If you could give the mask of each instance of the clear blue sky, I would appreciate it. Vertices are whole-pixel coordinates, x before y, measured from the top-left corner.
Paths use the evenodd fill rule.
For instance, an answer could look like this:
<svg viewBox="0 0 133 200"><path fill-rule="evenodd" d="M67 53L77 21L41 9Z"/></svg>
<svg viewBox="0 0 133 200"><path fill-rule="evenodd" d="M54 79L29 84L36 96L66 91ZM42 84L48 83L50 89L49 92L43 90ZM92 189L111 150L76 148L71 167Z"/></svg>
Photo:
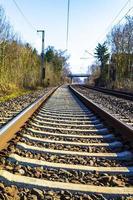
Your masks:
<svg viewBox="0 0 133 200"><path fill-rule="evenodd" d="M85 49L86 49L93 54L95 48L98 42L102 42L105 36L105 30L127 1L128 0L70 0L70 17L69 34L68 53L71 54L70 62L70 66L73 72L80 72L84 73L87 69L89 64L93 63L93 57L90 56L85 53ZM66 30L67 8L67 0L16 0L17 3L26 17L27 17L31 24L37 29L45 29L46 33L45 44L45 48L49 45L55 46L56 49L66 50ZM29 42L32 46L36 47L39 52L41 48L41 39L36 33L36 31L29 26L16 7L13 0L0 0L0 4L4 7L6 14L15 31L19 33L24 41ZM133 0L129 0L129 2L125 8L114 23L115 24L122 18L129 8L133 6ZM80 57L89 57L89 59L84 60L80 59ZM133 15L133 9L130 13L130 15Z"/></svg>

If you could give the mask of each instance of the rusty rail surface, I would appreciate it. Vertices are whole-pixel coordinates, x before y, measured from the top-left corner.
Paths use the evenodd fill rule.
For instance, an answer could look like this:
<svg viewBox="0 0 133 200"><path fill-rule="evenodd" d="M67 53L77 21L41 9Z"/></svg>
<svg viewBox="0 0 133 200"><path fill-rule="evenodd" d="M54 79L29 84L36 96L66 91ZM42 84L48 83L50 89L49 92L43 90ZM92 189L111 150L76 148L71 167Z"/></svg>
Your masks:
<svg viewBox="0 0 133 200"><path fill-rule="evenodd" d="M57 88L56 86L55 88L53 88L47 93L30 105L22 111L16 116L6 124L0 129L0 150L1 150L7 146L8 141L12 139L16 132L20 130L20 129L25 123L33 114L41 105L43 103L52 95Z"/></svg>
<svg viewBox="0 0 133 200"><path fill-rule="evenodd" d="M82 101L85 105L93 111L99 116L111 127L115 129L115 134L119 134L123 139L126 142L130 143L131 147L133 147L133 128L124 123L115 117L104 109L97 106L99 105L95 103L91 100L86 97L71 86L69 86L70 90Z"/></svg>

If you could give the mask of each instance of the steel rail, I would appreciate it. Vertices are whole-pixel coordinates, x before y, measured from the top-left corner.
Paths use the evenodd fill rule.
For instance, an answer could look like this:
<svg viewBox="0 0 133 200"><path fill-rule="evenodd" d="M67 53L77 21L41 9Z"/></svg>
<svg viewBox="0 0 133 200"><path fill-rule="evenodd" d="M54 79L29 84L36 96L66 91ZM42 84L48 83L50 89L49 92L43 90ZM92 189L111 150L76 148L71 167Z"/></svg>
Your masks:
<svg viewBox="0 0 133 200"><path fill-rule="evenodd" d="M133 93L129 92L125 92L117 90L113 90L99 87L92 87L85 85L83 85L83 87L94 90L108 94L114 95L114 96L129 100L133 101Z"/></svg>
<svg viewBox="0 0 133 200"><path fill-rule="evenodd" d="M97 106L99 105L95 103L91 100L86 97L71 86L69 86L69 87L73 94L74 93L85 105L86 106L90 109L100 117L111 127L115 129L115 134L121 136L123 138L124 142L128 142L132 148L133 146L133 128L124 123L115 117L104 109Z"/></svg>
<svg viewBox="0 0 133 200"><path fill-rule="evenodd" d="M1 150L7 146L9 141L12 139L16 132L20 130L20 129L25 123L34 113L42 104L43 103L52 95L57 88L57 87L53 88L49 91L49 92L45 94L33 103L27 107L16 116L12 119L0 129L0 150Z"/></svg>

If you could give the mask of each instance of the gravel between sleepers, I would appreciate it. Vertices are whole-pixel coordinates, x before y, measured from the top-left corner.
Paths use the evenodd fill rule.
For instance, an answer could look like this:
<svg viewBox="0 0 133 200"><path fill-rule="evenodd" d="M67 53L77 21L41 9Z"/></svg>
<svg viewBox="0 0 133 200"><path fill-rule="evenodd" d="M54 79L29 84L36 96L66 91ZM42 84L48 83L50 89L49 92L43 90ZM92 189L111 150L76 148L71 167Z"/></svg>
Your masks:
<svg viewBox="0 0 133 200"><path fill-rule="evenodd" d="M55 191L48 189L43 189L43 190L35 188L31 189L25 188L20 188L14 185L5 185L2 181L0 184L0 199L17 200L55 200L132 200L132 198L131 196L125 197L110 197L108 198L104 196L101 194L91 194L89 195L84 193L76 192L65 191L61 190L62 191L57 190Z"/></svg>
<svg viewBox="0 0 133 200"><path fill-rule="evenodd" d="M19 142L22 142L28 145L34 146L37 147L52 149L61 150L72 151L85 152L96 153L100 152L105 153L110 152L115 153L120 152L122 148L116 148L112 149L108 147L104 147L92 146L80 146L74 145L64 144L60 144L48 143L36 141L32 141L27 138L23 138L19 140L21 141Z"/></svg>
<svg viewBox="0 0 133 200"><path fill-rule="evenodd" d="M96 142L94 143L99 143L107 141L108 140L101 139L103 138L97 139L92 139L84 138L86 139L82 138L67 137L57 136L52 135L54 136L51 135L49 136L44 133L45 134L34 133L30 131L28 131L28 136L29 135L36 137L42 138L49 139L57 141L61 141L59 140L63 141L78 142L88 143L92 143ZM110 141L114 141L110 139L109 141L112 142ZM26 133L27 135L27 132L25 132Z"/></svg>
<svg viewBox="0 0 133 200"><path fill-rule="evenodd" d="M91 185L104 186L115 187L113 186L121 187L125 187L132 186L133 184L133 177L129 176L119 175L110 175L107 173L100 174L97 172L85 172L74 170L69 170L50 168L45 167L41 166L37 167L30 167L27 162L26 166L17 164L17 162L15 163L13 163L7 160L7 161L3 167L1 168L4 170L6 170L14 174L42 179L52 181L67 182L71 183L84 184Z"/></svg>
<svg viewBox="0 0 133 200"><path fill-rule="evenodd" d="M67 155L58 155L50 153L33 153L28 150L22 150L18 148L12 148L12 153L15 153L19 155L20 156L32 158L45 161L53 162L57 163L76 164L90 166L103 166L107 167L112 166L112 167L121 166L127 166L128 164L128 162L126 161L111 160L102 158L91 157L83 156L79 156L71 155L73 156ZM132 164L131 162L130 164Z"/></svg>
<svg viewBox="0 0 133 200"><path fill-rule="evenodd" d="M35 130L46 131L46 134L48 132L53 133L57 133L68 134L72 134L70 135L75 134L77 134L77 131L73 130L74 129L66 130L68 129L64 130L66 129L62 130L60 128L62 127L58 128L52 129L52 126L51 128L46 126L47 127L40 127L42 128L38 127L37 127L32 124L33 125L29 124L28 126L29 128L33 128ZM89 135L89 134L93 135L97 135L97 132L95 132L99 129L94 128L96 129L89 129L92 130L91 132L87 132L89 131L88 127L86 130L88 131L83 131L81 130L85 130L83 129L80 130L82 131L78 131L78 136L79 135Z"/></svg>

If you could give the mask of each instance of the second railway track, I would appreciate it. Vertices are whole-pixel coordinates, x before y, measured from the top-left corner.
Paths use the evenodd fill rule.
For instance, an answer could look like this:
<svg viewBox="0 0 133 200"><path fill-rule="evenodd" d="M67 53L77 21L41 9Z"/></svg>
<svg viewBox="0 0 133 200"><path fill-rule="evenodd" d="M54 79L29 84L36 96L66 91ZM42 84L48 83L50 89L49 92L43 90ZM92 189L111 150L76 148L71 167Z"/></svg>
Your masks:
<svg viewBox="0 0 133 200"><path fill-rule="evenodd" d="M52 96L43 104L41 106L27 122L24 127L19 130L16 135L9 143L7 147L0 151L0 182L0 198L19 199L43 199L58 199L88 200L95 199L120 199L133 198L133 156L132 149L127 142L125 143L122 138L115 134L114 129L113 129L105 123L105 119L101 118L94 112L83 104L72 92L68 87L62 86L56 90Z"/></svg>
<svg viewBox="0 0 133 200"><path fill-rule="evenodd" d="M84 87L92 89L98 91L108 94L113 95L117 97L123 98L128 100L132 100L133 102L133 93L132 92L128 92L124 91L126 92L118 90L113 90L101 87L90 87L86 85L84 85Z"/></svg>

